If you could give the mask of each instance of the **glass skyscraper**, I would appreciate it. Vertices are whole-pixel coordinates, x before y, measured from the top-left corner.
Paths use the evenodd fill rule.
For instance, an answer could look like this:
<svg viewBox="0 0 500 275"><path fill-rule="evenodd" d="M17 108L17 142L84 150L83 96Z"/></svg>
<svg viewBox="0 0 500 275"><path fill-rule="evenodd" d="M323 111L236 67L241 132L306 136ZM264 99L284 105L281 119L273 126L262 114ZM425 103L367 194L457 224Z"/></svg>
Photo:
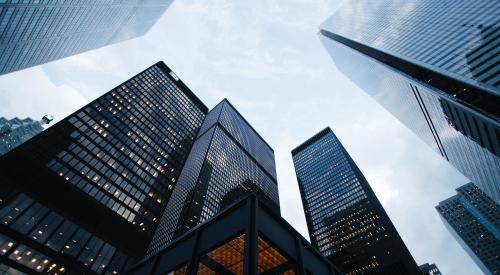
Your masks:
<svg viewBox="0 0 500 275"><path fill-rule="evenodd" d="M208 111L206 107L163 62L159 62L105 94L0 158L0 256L3 264L27 273L113 274L120 273L131 263L143 257L176 183L198 132Z"/></svg>
<svg viewBox="0 0 500 275"><path fill-rule="evenodd" d="M326 128L293 150L292 154L311 242L322 254L326 256L343 272L347 275L362 274L392 274L396 275L405 274L421 274L415 262L370 186L361 172L330 128Z"/></svg>
<svg viewBox="0 0 500 275"><path fill-rule="evenodd" d="M45 63L143 35L155 24L173 0L122 0L114 1L92 0L61 1L53 0L0 0L0 75Z"/></svg>
<svg viewBox="0 0 500 275"><path fill-rule="evenodd" d="M192 228L217 214L222 208L229 205L240 197L253 191L276 212L279 213L279 200L273 149L264 140L225 98L209 112L198 134L175 189L163 215L147 254L152 255L164 248L176 238L180 236Z"/></svg>
<svg viewBox="0 0 500 275"><path fill-rule="evenodd" d="M37 121L30 119L32 118L27 118L23 119L15 118L9 120L3 117L0 117L0 156L11 150L39 133L43 130L43 121Z"/></svg>
<svg viewBox="0 0 500 275"><path fill-rule="evenodd" d="M400 0L372 1L352 0L321 25L319 37L340 71L346 75L453 165L462 173L474 182L495 201L500 202L500 84L500 74L498 36L500 32L498 18L499 2L491 0L465 1Z"/></svg>
<svg viewBox="0 0 500 275"><path fill-rule="evenodd" d="M436 208L443 220L447 228L485 274L500 274L500 206L488 197L476 186L472 182L457 189L458 194L450 198L439 203Z"/></svg>

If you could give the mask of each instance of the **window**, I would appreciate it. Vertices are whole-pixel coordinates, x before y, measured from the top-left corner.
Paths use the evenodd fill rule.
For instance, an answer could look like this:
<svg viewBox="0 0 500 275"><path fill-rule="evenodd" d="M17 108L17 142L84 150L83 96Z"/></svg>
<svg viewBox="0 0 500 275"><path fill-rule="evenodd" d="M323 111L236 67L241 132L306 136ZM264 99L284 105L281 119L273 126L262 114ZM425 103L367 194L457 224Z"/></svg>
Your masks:
<svg viewBox="0 0 500 275"><path fill-rule="evenodd" d="M286 257L276 249L263 239L259 236L258 245L259 248L258 253L258 270L259 274L280 275L295 275L295 269L293 263Z"/></svg>
<svg viewBox="0 0 500 275"><path fill-rule="evenodd" d="M245 236L241 235L216 248L201 257L199 262L197 274L200 275L229 274L243 274L244 254L244 246Z"/></svg>

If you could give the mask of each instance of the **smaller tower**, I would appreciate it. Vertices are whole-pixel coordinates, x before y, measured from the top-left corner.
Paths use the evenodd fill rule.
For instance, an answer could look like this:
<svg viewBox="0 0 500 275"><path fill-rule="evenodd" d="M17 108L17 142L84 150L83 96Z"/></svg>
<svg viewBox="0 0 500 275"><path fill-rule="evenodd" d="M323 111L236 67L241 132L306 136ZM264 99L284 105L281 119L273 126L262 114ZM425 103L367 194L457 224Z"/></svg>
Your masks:
<svg viewBox="0 0 500 275"><path fill-rule="evenodd" d="M500 274L500 206L491 199L475 185L472 182L462 186L457 189L458 194L451 197L439 203L436 208L444 222L446 227L474 261L485 274Z"/></svg>
<svg viewBox="0 0 500 275"><path fill-rule="evenodd" d="M326 128L296 148L292 152L294 164L309 231L311 242L321 253L329 258L344 274L382 274L386 275L415 274L421 274L415 262L367 181L359 169L330 128Z"/></svg>
<svg viewBox="0 0 500 275"><path fill-rule="evenodd" d="M40 121L36 121L30 118L20 119L16 117L8 121L6 118L0 118L0 156L4 154L28 140L44 130L42 125L50 123L54 118L50 115L44 115Z"/></svg>
<svg viewBox="0 0 500 275"><path fill-rule="evenodd" d="M182 171L175 189L161 219L148 250L147 256L152 255L165 248L177 238L198 225L206 221L243 196L254 192L261 201L269 205L271 209L279 213L279 198L276 177L274 151L228 100L224 99L208 113L201 127Z"/></svg>

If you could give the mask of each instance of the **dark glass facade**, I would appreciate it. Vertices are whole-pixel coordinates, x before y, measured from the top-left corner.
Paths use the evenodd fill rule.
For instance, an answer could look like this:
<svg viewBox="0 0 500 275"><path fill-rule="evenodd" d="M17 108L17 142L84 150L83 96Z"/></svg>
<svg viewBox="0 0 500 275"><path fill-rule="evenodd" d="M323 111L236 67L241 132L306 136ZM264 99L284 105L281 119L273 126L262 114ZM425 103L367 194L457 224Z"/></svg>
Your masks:
<svg viewBox="0 0 500 275"><path fill-rule="evenodd" d="M294 165L299 185L311 242L321 253L329 258L344 274L421 274L415 262L365 178L330 128L326 128L292 151Z"/></svg>
<svg viewBox="0 0 500 275"><path fill-rule="evenodd" d="M500 83L498 46L497 39L499 32L497 11L500 7L498 1L485 0L477 1L390 1L380 2L351 0L322 25L319 36L338 68L342 72L395 116L404 124L497 202L500 202L500 110Z"/></svg>
<svg viewBox="0 0 500 275"><path fill-rule="evenodd" d="M0 212L1 217L0 242L2 261L10 268L30 274L34 272L53 274L118 274L133 264L133 258L109 242L105 241L76 223L71 221L63 214L47 207L48 204L44 204L23 193L14 194L14 199L7 203L3 203ZM2 192L2 198L8 197L8 193Z"/></svg>
<svg viewBox="0 0 500 275"><path fill-rule="evenodd" d="M279 212L279 200L273 150L248 123L227 100L223 100L209 112L202 126L181 174L177 185L168 204L148 251L148 255L154 254L188 230L214 216L223 207L244 194L254 191L266 201L273 205L273 209Z"/></svg>
<svg viewBox="0 0 500 275"><path fill-rule="evenodd" d="M423 274L424 275L442 275L442 274L439 270L435 264L431 264L425 263L427 264L420 265L419 267Z"/></svg>
<svg viewBox="0 0 500 275"><path fill-rule="evenodd" d="M262 203L255 194L232 202L228 207L205 222L185 233L170 244L132 268L127 274L134 275L150 274L155 275L165 274L174 275L194 274L203 275L225 274L242 275L334 275L342 273L324 257L273 209L266 203Z"/></svg>
<svg viewBox="0 0 500 275"><path fill-rule="evenodd" d="M11 150L41 132L43 129L41 121L36 121L29 118L22 119L14 118L9 120L0 116L0 156Z"/></svg>
<svg viewBox="0 0 500 275"><path fill-rule="evenodd" d="M123 0L113 1L91 0L67 0L63 1L51 0L0 0L0 75L37 65L136 37L144 35L156 22L173 1L171 0Z"/></svg>
<svg viewBox="0 0 500 275"><path fill-rule="evenodd" d="M443 220L447 228L485 274L500 274L500 206L488 197L476 186L472 182L457 189L458 194L450 198L439 203L436 208Z"/></svg>
<svg viewBox="0 0 500 275"><path fill-rule="evenodd" d="M79 274L116 274L125 269L130 262L142 258L151 239L178 179L185 161L208 110L201 102L163 62L159 62L120 85L0 158L0 180L2 187L0 202L0 232L4 248L2 257L11 267L25 271L54 272L60 273L65 270Z"/></svg>

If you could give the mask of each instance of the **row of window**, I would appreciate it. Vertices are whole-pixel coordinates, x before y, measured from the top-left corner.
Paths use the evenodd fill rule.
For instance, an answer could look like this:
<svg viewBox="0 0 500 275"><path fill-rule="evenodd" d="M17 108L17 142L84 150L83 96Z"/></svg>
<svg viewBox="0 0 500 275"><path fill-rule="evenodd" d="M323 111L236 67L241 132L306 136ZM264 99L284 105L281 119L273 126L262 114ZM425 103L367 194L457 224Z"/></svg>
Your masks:
<svg viewBox="0 0 500 275"><path fill-rule="evenodd" d="M494 36L500 30L496 27L497 15L494 10L498 9L498 4L494 1L481 1L472 3L462 0L459 5L454 1L442 1L438 2L428 1L413 1L406 3L395 3L383 6L367 3L354 7L346 7L335 15L335 24L328 25L332 31L350 38L354 38L362 43L417 60L436 67L445 72L456 74L466 79L476 79L480 82L497 87L500 83L498 76L495 80L495 63L498 63L498 56L494 56ZM354 25L350 23L357 8L363 6L364 23ZM481 61L474 61L473 56L477 59L482 56ZM398 18L398 24L394 23L393 18ZM397 14L392 12L398 10Z"/></svg>
<svg viewBox="0 0 500 275"><path fill-rule="evenodd" d="M116 274L122 271L128 259L126 255L119 251L114 247L84 229L80 227L27 196L21 193L13 200L3 205L0 210L1 226L7 226L34 241L44 245L50 249L63 254L69 255L79 262L97 273ZM11 241L4 240L1 253L6 254L11 250L10 254L18 261L22 259L28 259L25 257L29 255L26 245L24 250L17 248L12 243L15 241ZM40 271L44 270L52 260L46 256L44 261L41 253L30 252L33 253L30 262L32 265L27 267Z"/></svg>
<svg viewBox="0 0 500 275"><path fill-rule="evenodd" d="M179 177L178 183L169 201L152 240L146 256L152 255L168 244L173 239L182 214L185 202L191 200L188 197L193 191L198 181L198 177L202 168L205 158L207 152L215 130L213 127L197 138L186 161L185 165Z"/></svg>
<svg viewBox="0 0 500 275"><path fill-rule="evenodd" d="M218 126L207 127L205 122L202 132L195 143L181 175L177 187L174 191L165 211L165 215L152 243L149 253L154 253L180 233L184 232L199 222L210 218L220 210L222 197L245 181L250 180L254 183L278 205L278 191L274 179L243 150L223 129ZM240 130L240 139L248 139L247 134L248 128L243 126ZM214 108L207 116L209 121L213 121L213 112L220 112L221 106ZM243 123L237 120L230 123Z"/></svg>
<svg viewBox="0 0 500 275"><path fill-rule="evenodd" d="M240 144L250 155L255 158L260 165L276 180L276 170L273 150L269 146L259 135L237 112L232 106L225 102L219 118L221 124Z"/></svg>
<svg viewBox="0 0 500 275"><path fill-rule="evenodd" d="M48 163L49 167L67 180L104 204L132 223L138 225L143 231L152 230L166 203L168 194L173 188L188 152L193 137L203 118L203 111L189 112L193 107L193 103L187 100L187 96L172 84L163 72L159 71L156 67L152 67L101 98L75 116L70 117L68 121L77 128L71 135L75 141L55 159ZM156 113L157 106L163 109L164 114ZM144 108L141 103L152 106L148 109ZM163 95L167 89L168 96ZM151 102L157 102L155 107ZM183 114L189 115L186 119Z"/></svg>

